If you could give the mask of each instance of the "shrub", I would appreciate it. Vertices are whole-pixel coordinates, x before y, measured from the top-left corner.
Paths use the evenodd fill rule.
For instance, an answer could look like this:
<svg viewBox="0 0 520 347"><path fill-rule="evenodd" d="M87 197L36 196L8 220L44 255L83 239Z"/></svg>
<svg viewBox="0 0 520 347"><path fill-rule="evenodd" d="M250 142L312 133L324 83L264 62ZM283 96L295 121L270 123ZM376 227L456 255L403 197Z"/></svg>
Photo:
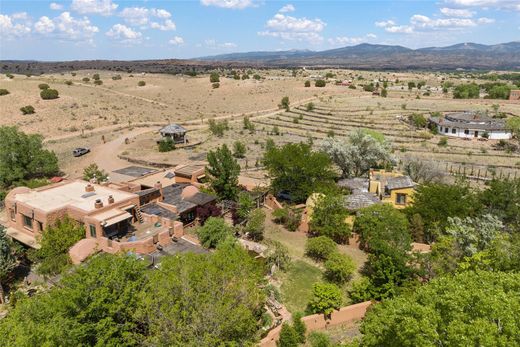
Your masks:
<svg viewBox="0 0 520 347"><path fill-rule="evenodd" d="M446 147L448 144L448 138L445 136L444 136L440 138L438 143L437 145L442 147Z"/></svg>
<svg viewBox="0 0 520 347"><path fill-rule="evenodd" d="M255 80L260 80L261 78L262 77L258 74L254 74L253 77Z"/></svg>
<svg viewBox="0 0 520 347"><path fill-rule="evenodd" d="M252 240L257 241L261 241L264 237L265 221L266 213L261 209L254 209L250 214L249 219L244 229L244 230Z"/></svg>
<svg viewBox="0 0 520 347"><path fill-rule="evenodd" d="M306 105L306 110L309 111L313 111L315 107L314 103L310 102Z"/></svg>
<svg viewBox="0 0 520 347"><path fill-rule="evenodd" d="M308 338L311 347L331 347L335 346L328 335L326 333L314 331L309 334Z"/></svg>
<svg viewBox="0 0 520 347"><path fill-rule="evenodd" d="M57 90L53 89L42 89L40 93L41 98L45 100L57 99L59 97L59 93Z"/></svg>
<svg viewBox="0 0 520 347"><path fill-rule="evenodd" d="M209 121L209 129L212 134L221 137L223 136L225 131L229 130L229 126L226 120L219 122L212 119L210 120Z"/></svg>
<svg viewBox="0 0 520 347"><path fill-rule="evenodd" d="M216 72L214 72L210 74L210 82L212 83L216 83L220 82L219 74Z"/></svg>
<svg viewBox="0 0 520 347"><path fill-rule="evenodd" d="M231 227L221 218L213 217L209 217L205 222L204 226L199 227L196 231L196 233L202 245L207 248L214 248L221 242L233 236L233 231Z"/></svg>
<svg viewBox="0 0 520 347"><path fill-rule="evenodd" d="M303 315L299 312L298 312L293 315L293 327L297 334L298 338L298 342L302 344L306 342L306 338L305 334L307 329L305 324L303 323L302 318Z"/></svg>
<svg viewBox="0 0 520 347"><path fill-rule="evenodd" d="M298 335L295 329L290 325L286 322L284 322L282 326L282 328L280 332L280 336L276 344L277 347L298 347L299 343L299 340Z"/></svg>
<svg viewBox="0 0 520 347"><path fill-rule="evenodd" d="M357 87L353 84L351 84L351 86L350 84L348 88L351 89L357 89Z"/></svg>
<svg viewBox="0 0 520 347"><path fill-rule="evenodd" d="M94 84L97 85L102 85L103 83L103 81L98 79L99 80L94 80Z"/></svg>
<svg viewBox="0 0 520 347"><path fill-rule="evenodd" d="M83 174L83 178L85 181L89 181L94 178L99 182L100 182L104 181L108 179L108 174L103 170L99 168L97 164L93 163L84 168Z"/></svg>
<svg viewBox="0 0 520 347"><path fill-rule="evenodd" d="M326 85L326 84L325 80L318 79L320 80L316 80L315 83L315 87L325 87Z"/></svg>
<svg viewBox="0 0 520 347"><path fill-rule="evenodd" d="M311 83L308 79L306 82L305 80L304 86L306 87L310 87L311 85Z"/></svg>
<svg viewBox="0 0 520 347"><path fill-rule="evenodd" d="M139 81L137 85L140 87L147 85L146 84L146 82L144 81Z"/></svg>
<svg viewBox="0 0 520 347"><path fill-rule="evenodd" d="M325 276L328 280L339 284L343 284L349 280L356 269L356 266L352 258L346 255L338 253L332 253L324 264L325 268Z"/></svg>
<svg viewBox="0 0 520 347"><path fill-rule="evenodd" d="M369 83L371 84L364 85L363 88L364 91L371 92L375 91L375 87L373 83Z"/></svg>
<svg viewBox="0 0 520 347"><path fill-rule="evenodd" d="M233 146L233 156L237 158L244 158L247 150L245 144L240 141L236 141Z"/></svg>
<svg viewBox="0 0 520 347"><path fill-rule="evenodd" d="M453 98L458 99L464 99L479 98L480 88L477 84L473 83L469 84L456 86L453 92Z"/></svg>
<svg viewBox="0 0 520 347"><path fill-rule="evenodd" d="M216 89L220 87L220 83L216 82L218 83L213 83L212 86L213 89Z"/></svg>
<svg viewBox="0 0 520 347"><path fill-rule="evenodd" d="M385 97L386 98L388 94L387 89L382 89L381 93L381 97Z"/></svg>
<svg viewBox="0 0 520 347"><path fill-rule="evenodd" d="M33 106L29 105L25 106L20 108L21 112L25 115L30 114L34 114L35 112L35 110Z"/></svg>
<svg viewBox="0 0 520 347"><path fill-rule="evenodd" d="M82 80L83 82L88 83L90 80L90 78L86 77L85 76Z"/></svg>
<svg viewBox="0 0 520 347"><path fill-rule="evenodd" d="M112 76L112 80L121 80L122 79L121 75L114 75L116 76Z"/></svg>
<svg viewBox="0 0 520 347"><path fill-rule="evenodd" d="M40 90L50 89L49 88L51 87L47 84L44 83L40 84L38 86Z"/></svg>
<svg viewBox="0 0 520 347"><path fill-rule="evenodd" d="M69 86L73 84L74 83L70 80L68 80L64 82L66 83L65 84Z"/></svg>
<svg viewBox="0 0 520 347"><path fill-rule="evenodd" d="M6 89L0 89L0 96L2 96L10 94L10 92Z"/></svg>
<svg viewBox="0 0 520 347"><path fill-rule="evenodd" d="M289 109L290 102L288 97L286 96L282 98L280 104L278 105L279 107L285 109L287 112Z"/></svg>
<svg viewBox="0 0 520 347"><path fill-rule="evenodd" d="M309 310L313 313L320 313L324 314L328 316L336 309L340 309L342 302L342 293L340 289L335 284L327 283L315 283L313 287L313 297L309 303Z"/></svg>
<svg viewBox="0 0 520 347"><path fill-rule="evenodd" d="M100 80L100 75L96 73L96 74L93 75L93 79L96 80Z"/></svg>
<svg viewBox="0 0 520 347"><path fill-rule="evenodd" d="M331 255L337 251L337 247L335 242L330 238L326 236L318 236L320 237L309 238L306 243L305 250L305 254L311 258L315 260L320 261L327 260Z"/></svg>
<svg viewBox="0 0 520 347"><path fill-rule="evenodd" d="M418 113L414 113L408 116L408 118L409 122L417 128L425 128L428 123L427 119L424 116L424 115Z"/></svg>
<svg viewBox="0 0 520 347"><path fill-rule="evenodd" d="M15 76L9 73L7 73L6 76L7 77L10 79L13 79L14 77Z"/></svg>
<svg viewBox="0 0 520 347"><path fill-rule="evenodd" d="M166 139L161 139L158 143L158 148L159 152L166 152L171 151L175 149L175 145L172 139L170 138L164 138Z"/></svg>

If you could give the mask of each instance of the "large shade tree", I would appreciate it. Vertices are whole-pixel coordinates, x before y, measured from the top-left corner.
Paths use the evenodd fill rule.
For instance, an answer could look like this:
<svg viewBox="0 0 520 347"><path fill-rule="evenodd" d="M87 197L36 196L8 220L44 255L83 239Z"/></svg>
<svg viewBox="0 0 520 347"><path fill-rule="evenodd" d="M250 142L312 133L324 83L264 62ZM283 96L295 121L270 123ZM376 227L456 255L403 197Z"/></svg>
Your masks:
<svg viewBox="0 0 520 347"><path fill-rule="evenodd" d="M52 152L44 149L42 144L43 136L34 134L28 135L14 127L4 126L0 126L0 186L8 187L14 183L27 179L52 175L59 172L57 156Z"/></svg>
<svg viewBox="0 0 520 347"><path fill-rule="evenodd" d="M469 271L453 276L441 277L408 294L375 305L367 314L360 329L363 334L362 346L401 346L405 347L420 346L428 347L449 346L520 346L520 321L517 316L520 311L520 274Z"/></svg>
<svg viewBox="0 0 520 347"><path fill-rule="evenodd" d="M382 166L393 162L388 145L385 141L378 138L377 134L372 134L362 129L358 129L351 132L346 139L342 139L335 137L330 137L324 140L322 144L322 150L329 155L332 161L341 169L343 177L359 177L365 174L372 168Z"/></svg>
<svg viewBox="0 0 520 347"><path fill-rule="evenodd" d="M296 202L303 202L311 194L332 185L335 175L329 158L325 153L313 151L309 144L301 143L289 143L281 147L271 145L266 151L264 157L264 164L271 178L271 185L276 194L284 190L289 193L292 199Z"/></svg>

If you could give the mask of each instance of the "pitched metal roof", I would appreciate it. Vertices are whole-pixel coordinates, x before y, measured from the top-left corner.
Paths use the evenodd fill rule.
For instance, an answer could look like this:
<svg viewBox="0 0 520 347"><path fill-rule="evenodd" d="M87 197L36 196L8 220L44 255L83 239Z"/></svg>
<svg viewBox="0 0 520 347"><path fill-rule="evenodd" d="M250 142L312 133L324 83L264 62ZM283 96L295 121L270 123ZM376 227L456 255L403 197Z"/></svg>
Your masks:
<svg viewBox="0 0 520 347"><path fill-rule="evenodd" d="M344 200L345 206L348 210L355 211L375 204L382 203L374 194L367 192L361 192L357 191L350 195L345 196Z"/></svg>
<svg viewBox="0 0 520 347"><path fill-rule="evenodd" d="M353 191L367 192L369 187L369 180L365 178L357 177L356 178L342 179L337 182L337 185L340 187L347 188Z"/></svg>
<svg viewBox="0 0 520 347"><path fill-rule="evenodd" d="M172 220L177 220L179 216L175 213L155 203L151 203L146 205L145 205L140 208L143 213L150 215L155 215L166 218Z"/></svg>
<svg viewBox="0 0 520 347"><path fill-rule="evenodd" d="M170 124L166 126L159 130L160 133L166 133L170 134L177 133L186 133L187 131L185 128L177 124Z"/></svg>
<svg viewBox="0 0 520 347"><path fill-rule="evenodd" d="M430 121L441 126L455 128L466 129L470 130L474 129L479 130L506 130L506 122L502 119L497 119L486 116L476 112L459 112L457 113L449 113L442 117L430 117Z"/></svg>
<svg viewBox="0 0 520 347"><path fill-rule="evenodd" d="M397 177L390 177L386 178L386 181L385 188L389 190L399 189L406 188L414 187L416 185L415 184L409 176L401 176Z"/></svg>

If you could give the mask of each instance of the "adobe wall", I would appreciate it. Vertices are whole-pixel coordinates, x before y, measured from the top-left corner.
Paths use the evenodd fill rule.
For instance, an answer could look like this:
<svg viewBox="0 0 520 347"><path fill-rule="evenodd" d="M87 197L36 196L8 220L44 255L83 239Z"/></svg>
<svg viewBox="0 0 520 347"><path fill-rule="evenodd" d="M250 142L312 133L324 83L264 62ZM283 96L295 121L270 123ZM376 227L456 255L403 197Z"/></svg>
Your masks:
<svg viewBox="0 0 520 347"><path fill-rule="evenodd" d="M307 326L307 333L314 331L327 329L329 327L335 326L360 320L364 317L368 308L372 304L371 300L366 302L360 303L340 308L339 310L333 312L330 319L325 319L324 314L316 314L303 317L302 322ZM281 324L279 326L271 330L265 338L260 341L259 347L276 347L276 342L280 336L281 328Z"/></svg>
<svg viewBox="0 0 520 347"><path fill-rule="evenodd" d="M272 194L268 194L265 198L264 204L268 207L274 210L282 209L283 207Z"/></svg>

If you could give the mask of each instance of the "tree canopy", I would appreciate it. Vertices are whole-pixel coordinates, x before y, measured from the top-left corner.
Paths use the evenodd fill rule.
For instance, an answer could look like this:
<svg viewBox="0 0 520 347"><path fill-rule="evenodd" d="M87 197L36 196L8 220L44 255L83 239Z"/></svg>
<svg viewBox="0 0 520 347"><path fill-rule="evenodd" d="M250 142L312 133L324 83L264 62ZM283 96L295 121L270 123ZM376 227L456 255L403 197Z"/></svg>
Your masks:
<svg viewBox="0 0 520 347"><path fill-rule="evenodd" d="M205 221L204 225L199 227L196 231L198 237L202 245L207 248L215 248L221 242L233 236L233 230L231 226L227 225L223 218L215 217L210 217Z"/></svg>
<svg viewBox="0 0 520 347"><path fill-rule="evenodd" d="M319 194L316 199L312 212L310 223L310 230L313 234L321 236L327 236L339 243L345 243L351 235L351 229L349 224L347 224L346 219L349 214L344 205L344 199L342 196L331 194Z"/></svg>
<svg viewBox="0 0 520 347"><path fill-rule="evenodd" d="M21 180L48 176L56 174L59 170L57 156L52 152L44 149L42 144L43 136L34 134L28 135L14 127L4 126L0 126L0 186L8 187Z"/></svg>
<svg viewBox="0 0 520 347"><path fill-rule="evenodd" d="M240 173L240 166L236 160L234 159L232 154L228 147L225 144L213 151L212 149L207 156L208 164L206 167L206 172L209 177L210 186L220 199L227 200L235 200L238 193L238 177Z"/></svg>
<svg viewBox="0 0 520 347"><path fill-rule="evenodd" d="M401 346L405 347L420 346L428 347L441 346L512 346L520 344L520 322L517 317L520 310L520 274L495 273L479 271L475 272L469 271L457 275L438 278L410 293L375 305L367 314L360 329L363 334L362 345L367 347L376 346Z"/></svg>
<svg viewBox="0 0 520 347"><path fill-rule="evenodd" d="M361 129L359 129L350 133L346 139L339 139L335 137L330 137L324 140L322 144L323 151L328 154L333 162L341 169L343 177L359 177L365 174L372 168L380 167L393 162L388 146L385 141L379 141L377 137Z"/></svg>
<svg viewBox="0 0 520 347"><path fill-rule="evenodd" d="M326 154L321 152L313 151L309 144L301 143L289 143L281 147L271 146L266 150L264 157L264 164L271 178L271 184L275 194L283 191L287 191L295 202L303 202L312 193L316 192L325 187L333 185L333 179L336 176L332 168L330 160Z"/></svg>

